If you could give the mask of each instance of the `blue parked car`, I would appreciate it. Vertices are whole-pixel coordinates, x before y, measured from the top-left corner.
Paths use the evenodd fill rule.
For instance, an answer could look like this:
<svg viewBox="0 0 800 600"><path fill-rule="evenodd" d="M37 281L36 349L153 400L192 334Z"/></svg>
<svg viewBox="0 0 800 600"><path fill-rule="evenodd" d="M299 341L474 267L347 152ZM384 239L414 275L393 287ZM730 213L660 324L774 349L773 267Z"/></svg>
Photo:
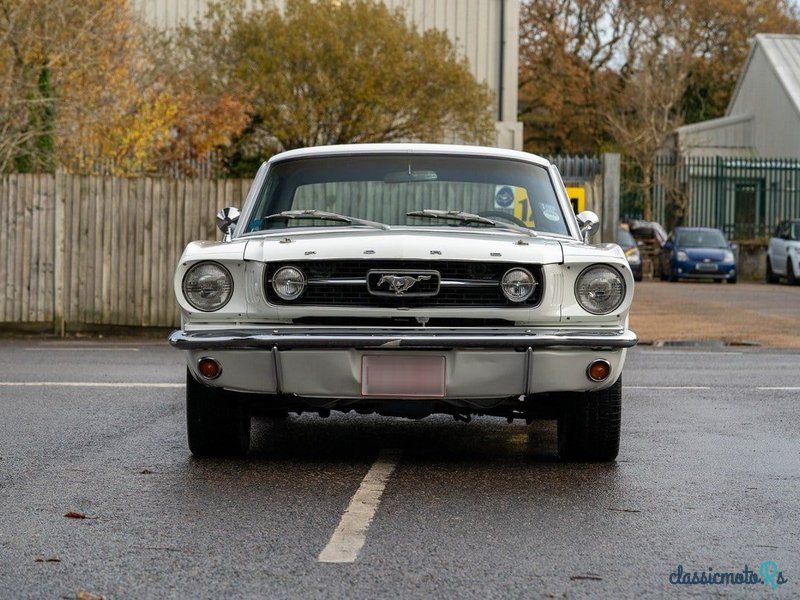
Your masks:
<svg viewBox="0 0 800 600"><path fill-rule="evenodd" d="M725 281L737 283L737 269L734 251L736 246L729 243L724 234L719 229L699 227L676 227L662 247L661 262L661 280L677 281L683 279L712 279L718 282Z"/></svg>

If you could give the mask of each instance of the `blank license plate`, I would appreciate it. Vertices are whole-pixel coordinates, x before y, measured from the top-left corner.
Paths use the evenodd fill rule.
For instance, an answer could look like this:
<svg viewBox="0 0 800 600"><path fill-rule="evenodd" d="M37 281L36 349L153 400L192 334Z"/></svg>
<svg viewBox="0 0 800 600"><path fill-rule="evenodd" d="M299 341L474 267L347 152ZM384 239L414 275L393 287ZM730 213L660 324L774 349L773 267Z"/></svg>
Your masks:
<svg viewBox="0 0 800 600"><path fill-rule="evenodd" d="M428 398L443 398L446 394L445 376L446 370L446 361L444 356L426 355L398 355L366 355L362 357L362 396L397 397Z"/></svg>
<svg viewBox="0 0 800 600"><path fill-rule="evenodd" d="M714 272L718 270L718 265L713 263L696 263L696 270L701 271Z"/></svg>

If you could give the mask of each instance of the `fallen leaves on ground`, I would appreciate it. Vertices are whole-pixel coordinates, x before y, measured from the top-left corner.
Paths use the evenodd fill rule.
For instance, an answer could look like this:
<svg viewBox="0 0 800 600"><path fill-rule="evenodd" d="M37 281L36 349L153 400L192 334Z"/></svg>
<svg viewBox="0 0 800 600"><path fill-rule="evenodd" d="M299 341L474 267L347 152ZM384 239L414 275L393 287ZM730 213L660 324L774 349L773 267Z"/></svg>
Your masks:
<svg viewBox="0 0 800 600"><path fill-rule="evenodd" d="M96 517L90 517L82 513L74 511L70 511L66 513L65 512L64 517L71 519L81 520L84 519L96 519Z"/></svg>

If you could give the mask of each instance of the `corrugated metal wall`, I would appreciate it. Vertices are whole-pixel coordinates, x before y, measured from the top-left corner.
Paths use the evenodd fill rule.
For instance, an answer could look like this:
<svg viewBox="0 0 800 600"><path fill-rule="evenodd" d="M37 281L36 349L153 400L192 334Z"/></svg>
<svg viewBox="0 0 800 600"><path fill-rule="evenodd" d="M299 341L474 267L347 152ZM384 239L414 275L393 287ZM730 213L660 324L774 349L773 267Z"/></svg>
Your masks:
<svg viewBox="0 0 800 600"><path fill-rule="evenodd" d="M172 28L182 24L190 24L195 20L203 17L207 10L212 0L132 0L132 6L150 23L162 28ZM244 0L245 6L249 9L262 4L262 0ZM283 0L271 0L272 5L283 6Z"/></svg>

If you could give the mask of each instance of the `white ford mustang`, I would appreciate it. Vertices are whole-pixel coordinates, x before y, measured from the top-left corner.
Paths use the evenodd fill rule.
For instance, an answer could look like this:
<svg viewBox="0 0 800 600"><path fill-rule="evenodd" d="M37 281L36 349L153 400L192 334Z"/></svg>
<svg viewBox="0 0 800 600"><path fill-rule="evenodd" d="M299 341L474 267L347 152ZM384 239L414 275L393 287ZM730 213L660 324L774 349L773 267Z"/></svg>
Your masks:
<svg viewBox="0 0 800 600"><path fill-rule="evenodd" d="M175 271L175 290L183 325L170 336L171 345L186 352L188 437L191 451L198 456L244 454L249 448L251 414L281 417L295 411L329 416L331 410L419 418L438 413L467 421L475 414L524 419L558 419L558 453L565 460L610 461L617 457L620 435L622 370L626 352L638 339L627 327L634 282L625 255L617 245L590 245L587 240L599 223L593 212L574 216L558 171L546 160L527 153L470 146L385 144L332 146L290 151L275 156L261 167L241 211L225 208L217 217L224 241L189 243Z"/></svg>

